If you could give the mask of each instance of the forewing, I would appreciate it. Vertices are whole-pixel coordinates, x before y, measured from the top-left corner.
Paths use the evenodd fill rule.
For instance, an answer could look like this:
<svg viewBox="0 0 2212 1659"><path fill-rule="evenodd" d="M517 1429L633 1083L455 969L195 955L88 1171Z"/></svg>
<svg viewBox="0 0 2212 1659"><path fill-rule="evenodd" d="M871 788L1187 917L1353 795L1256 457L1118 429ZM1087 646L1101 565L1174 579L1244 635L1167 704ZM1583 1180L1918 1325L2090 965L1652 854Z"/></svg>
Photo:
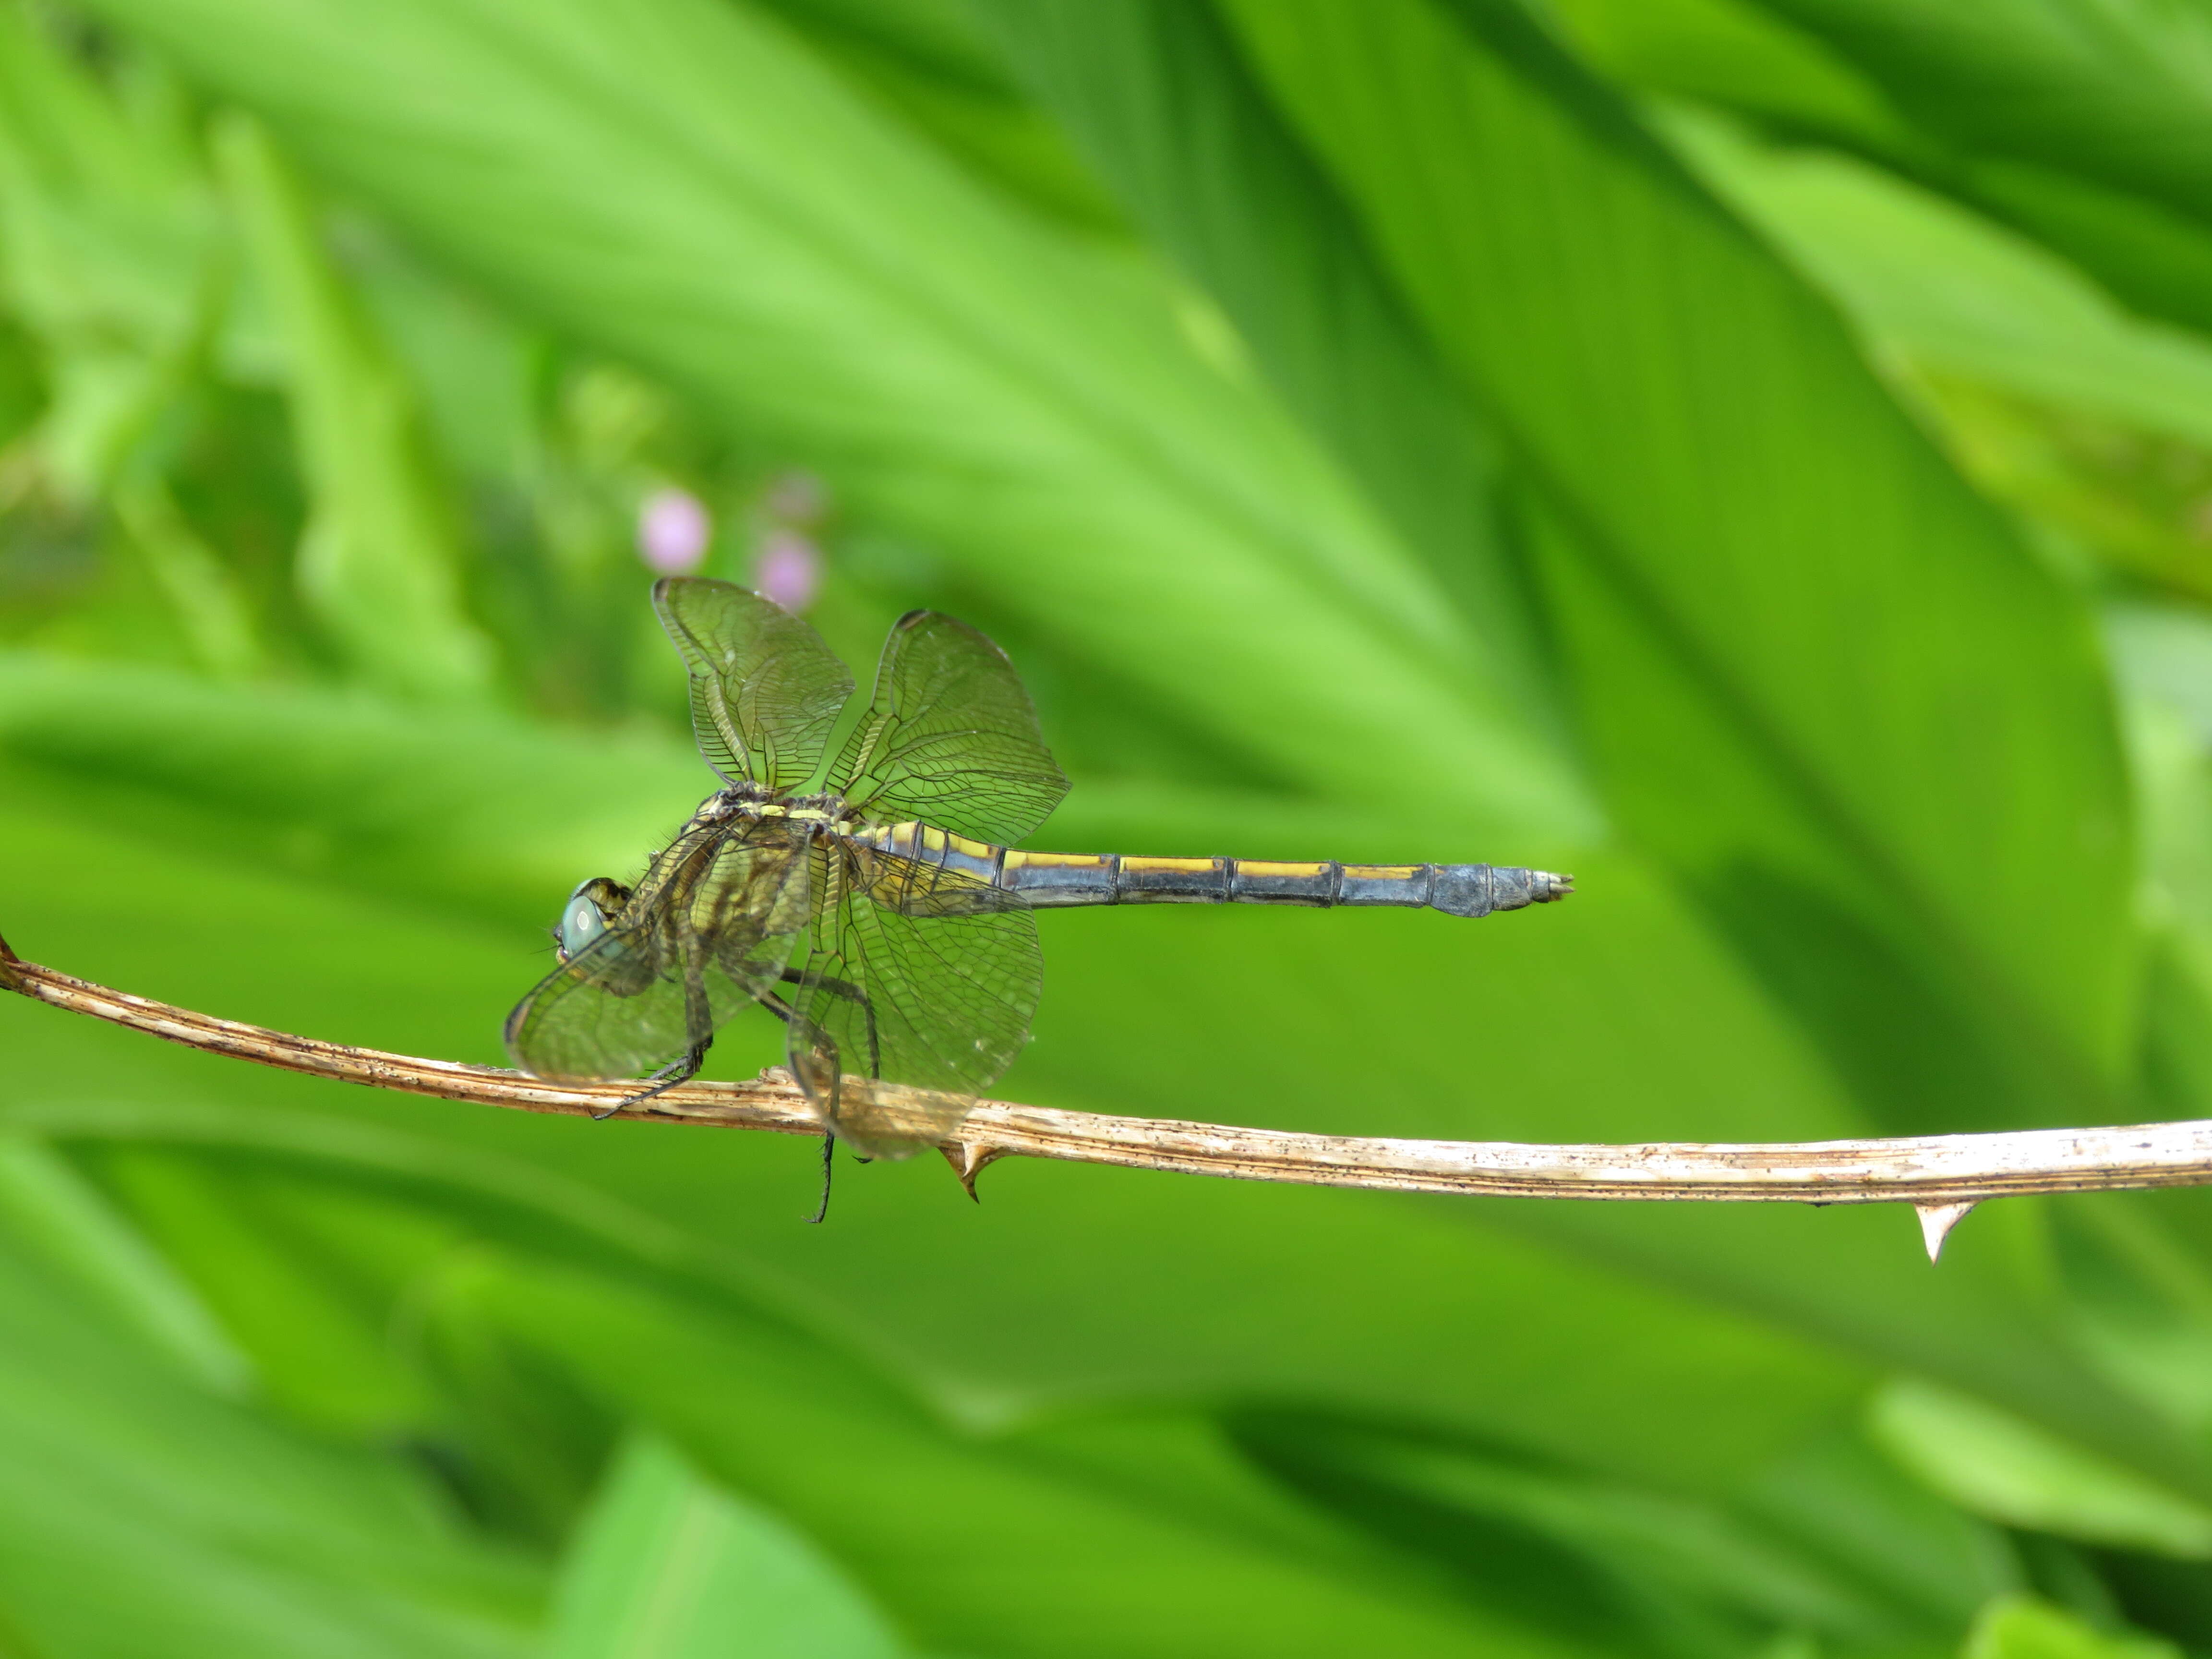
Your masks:
<svg viewBox="0 0 2212 1659"><path fill-rule="evenodd" d="M548 975L513 1012L506 1026L507 1044L518 1066L538 1077L562 1081L598 1081L644 1076L684 1056L741 1008L775 990L807 915L807 860L795 854L781 826L755 823L680 841L659 857L629 904L599 938Z"/></svg>
<svg viewBox="0 0 2212 1659"><path fill-rule="evenodd" d="M545 978L511 1013L506 1027L507 1047L519 1066L538 1078L563 1082L588 1082L641 1077L681 1057L713 1031L714 1011L703 985L696 998L677 959L661 953L659 941L647 933L605 933Z"/></svg>
<svg viewBox="0 0 2212 1659"><path fill-rule="evenodd" d="M654 585L653 605L689 672L695 734L704 759L728 783L757 782L781 793L808 781L818 765L838 715L854 689L853 677L811 626L760 596L732 584L700 578L666 578Z"/></svg>
<svg viewBox="0 0 2212 1659"><path fill-rule="evenodd" d="M1042 989L1042 961L1033 916L1021 897L970 878L828 841L820 849L814 872L823 891L792 1006L789 1042L792 1071L827 1124L865 1152L896 1157L947 1138L1025 1044Z"/></svg>
<svg viewBox="0 0 2212 1659"><path fill-rule="evenodd" d="M830 788L878 823L919 819L970 838L997 842L1017 842L1040 826L1069 787L1044 744L1033 706L1009 659L988 637L955 619L927 611L902 617L887 640L869 710L846 744L830 776Z"/></svg>

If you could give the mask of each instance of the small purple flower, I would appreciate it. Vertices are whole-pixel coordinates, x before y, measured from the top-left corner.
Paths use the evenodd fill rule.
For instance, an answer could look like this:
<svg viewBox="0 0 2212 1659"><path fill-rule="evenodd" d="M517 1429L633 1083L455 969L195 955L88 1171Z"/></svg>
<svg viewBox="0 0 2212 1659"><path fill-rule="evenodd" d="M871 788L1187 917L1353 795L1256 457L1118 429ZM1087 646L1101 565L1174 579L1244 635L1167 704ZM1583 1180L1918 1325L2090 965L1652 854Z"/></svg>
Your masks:
<svg viewBox="0 0 2212 1659"><path fill-rule="evenodd" d="M644 563L659 574L673 576L692 573L702 564L714 533L711 516L700 499L680 488L666 487L653 490L641 503L637 530L637 550Z"/></svg>
<svg viewBox="0 0 2212 1659"><path fill-rule="evenodd" d="M789 612L800 612L810 605L819 590L823 572L823 557L813 542L793 530L778 529L769 532L758 544L753 567L754 586L760 593Z"/></svg>

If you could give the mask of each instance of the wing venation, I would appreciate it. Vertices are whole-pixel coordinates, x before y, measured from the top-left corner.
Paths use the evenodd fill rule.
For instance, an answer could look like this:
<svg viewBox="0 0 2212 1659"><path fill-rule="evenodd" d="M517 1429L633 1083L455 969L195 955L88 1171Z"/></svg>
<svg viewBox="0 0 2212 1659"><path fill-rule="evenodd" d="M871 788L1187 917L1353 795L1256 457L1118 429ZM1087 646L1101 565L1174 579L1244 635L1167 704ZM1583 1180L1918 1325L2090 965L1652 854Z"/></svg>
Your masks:
<svg viewBox="0 0 2212 1659"><path fill-rule="evenodd" d="M755 782L779 793L796 789L815 773L838 716L854 688L854 678L810 625L756 593L730 583L698 578L666 578L654 585L653 605L689 672L695 734L704 759L727 783Z"/></svg>
<svg viewBox="0 0 2212 1659"><path fill-rule="evenodd" d="M830 787L877 823L919 819L974 839L999 842L1017 842L1040 826L1069 787L1043 740L1033 705L1012 663L991 640L969 625L935 612L915 611L901 619L887 639L869 709L844 746L830 775Z"/></svg>
<svg viewBox="0 0 2212 1659"><path fill-rule="evenodd" d="M562 1081L599 1081L646 1076L706 1043L717 1028L745 1006L774 994L809 914L808 861L781 820L690 830L660 854L608 930L541 981L508 1017L507 1043L518 1064L536 1076Z"/></svg>
<svg viewBox="0 0 2212 1659"><path fill-rule="evenodd" d="M812 877L819 901L804 957L793 963L788 1050L793 1073L828 1126L866 1152L895 1157L945 1139L1025 1045L1042 991L1042 963L1033 915L1021 898L977 879L835 841L820 846Z"/></svg>

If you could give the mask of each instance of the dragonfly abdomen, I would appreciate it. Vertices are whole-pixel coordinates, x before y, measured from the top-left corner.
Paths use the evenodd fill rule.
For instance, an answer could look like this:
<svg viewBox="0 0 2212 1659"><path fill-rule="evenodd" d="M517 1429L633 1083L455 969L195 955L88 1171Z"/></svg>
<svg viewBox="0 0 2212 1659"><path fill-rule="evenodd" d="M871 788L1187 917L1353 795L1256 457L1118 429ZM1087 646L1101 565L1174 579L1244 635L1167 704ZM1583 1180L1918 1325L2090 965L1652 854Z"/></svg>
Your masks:
<svg viewBox="0 0 2212 1659"><path fill-rule="evenodd" d="M1249 902L1299 907L1372 906L1426 907L1470 918L1555 900L1571 891L1571 878L1546 872L1483 865L1365 866L1334 862L1285 862L1223 858L1182 859L1008 852L1000 860L995 885L1023 894L1033 907L1164 902Z"/></svg>
<svg viewBox="0 0 2212 1659"><path fill-rule="evenodd" d="M913 822L848 832L859 843L1023 896L1032 908L1171 902L1243 902L1316 908L1346 906L1425 907L1469 918L1555 900L1572 891L1571 878L1521 867L1480 865L1370 866L1358 864L1074 854L1011 850Z"/></svg>

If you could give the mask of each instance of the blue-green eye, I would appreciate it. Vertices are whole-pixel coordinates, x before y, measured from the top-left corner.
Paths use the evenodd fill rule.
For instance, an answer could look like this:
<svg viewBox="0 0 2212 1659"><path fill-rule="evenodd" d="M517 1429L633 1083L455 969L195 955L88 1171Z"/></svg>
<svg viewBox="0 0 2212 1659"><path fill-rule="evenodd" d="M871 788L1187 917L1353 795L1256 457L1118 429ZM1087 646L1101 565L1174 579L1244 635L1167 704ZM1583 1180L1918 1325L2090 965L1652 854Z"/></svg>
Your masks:
<svg viewBox="0 0 2212 1659"><path fill-rule="evenodd" d="M607 929L609 918L598 896L613 885L604 878L594 878L582 884L571 894L555 931L556 955L564 963L583 950Z"/></svg>

